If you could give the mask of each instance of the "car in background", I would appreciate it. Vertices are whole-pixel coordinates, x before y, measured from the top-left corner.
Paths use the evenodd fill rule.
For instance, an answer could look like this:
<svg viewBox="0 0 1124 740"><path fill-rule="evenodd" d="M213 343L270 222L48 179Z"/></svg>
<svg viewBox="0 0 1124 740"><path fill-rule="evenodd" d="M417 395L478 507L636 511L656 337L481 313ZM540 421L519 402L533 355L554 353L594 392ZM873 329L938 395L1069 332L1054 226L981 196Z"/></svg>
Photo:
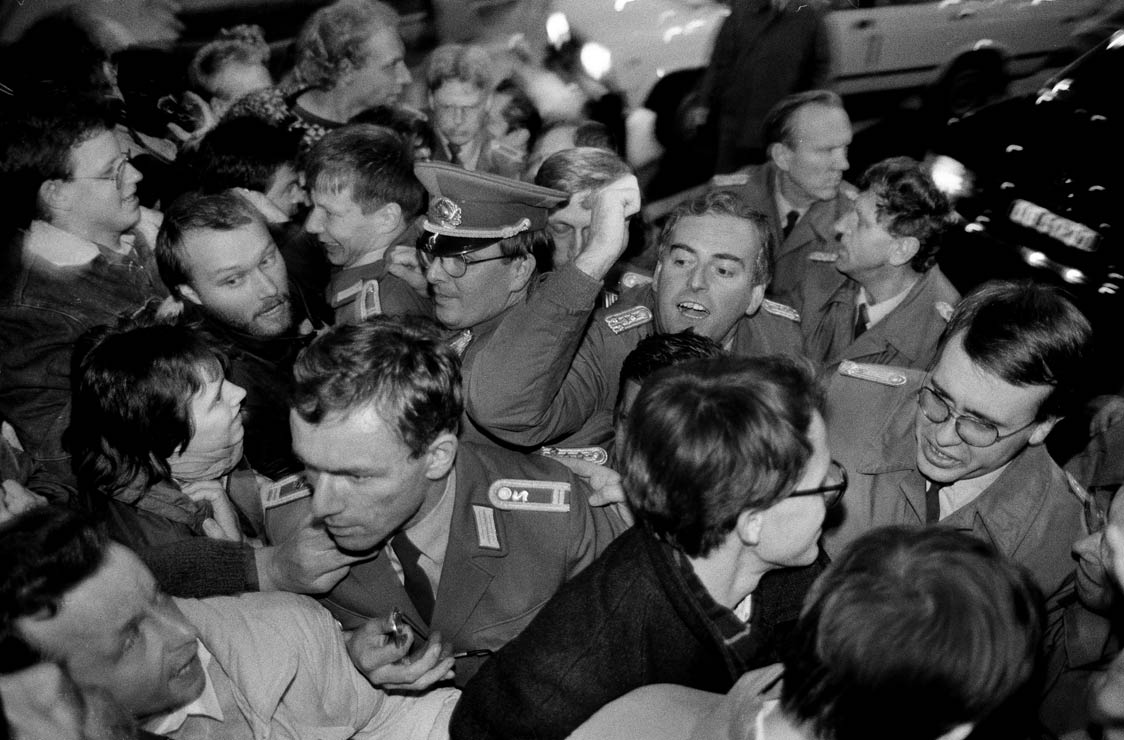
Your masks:
<svg viewBox="0 0 1124 740"><path fill-rule="evenodd" d="M990 278L1026 278L1066 286L1093 321L1117 333L1124 299L1124 191L1119 179L1124 167L1124 101L1119 93L1119 81L1124 74L1124 34L1122 30L1054 76L1037 91L997 102L949 123L926 161L936 184L953 199L960 221L947 237L939 259L943 270L962 291Z"/></svg>

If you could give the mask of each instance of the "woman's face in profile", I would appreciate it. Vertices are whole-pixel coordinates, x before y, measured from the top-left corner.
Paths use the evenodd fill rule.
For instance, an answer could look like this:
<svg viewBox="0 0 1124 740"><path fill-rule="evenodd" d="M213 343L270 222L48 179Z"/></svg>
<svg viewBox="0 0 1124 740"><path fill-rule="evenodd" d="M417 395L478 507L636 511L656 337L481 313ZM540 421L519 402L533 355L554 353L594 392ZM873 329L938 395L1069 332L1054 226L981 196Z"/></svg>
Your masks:
<svg viewBox="0 0 1124 740"><path fill-rule="evenodd" d="M205 480L215 478L225 474L235 467L242 457L243 426L240 415L242 402L247 392L243 388L225 379L220 372L204 371L204 384L192 397L189 404L193 434L186 447L168 458L173 477L182 480Z"/></svg>

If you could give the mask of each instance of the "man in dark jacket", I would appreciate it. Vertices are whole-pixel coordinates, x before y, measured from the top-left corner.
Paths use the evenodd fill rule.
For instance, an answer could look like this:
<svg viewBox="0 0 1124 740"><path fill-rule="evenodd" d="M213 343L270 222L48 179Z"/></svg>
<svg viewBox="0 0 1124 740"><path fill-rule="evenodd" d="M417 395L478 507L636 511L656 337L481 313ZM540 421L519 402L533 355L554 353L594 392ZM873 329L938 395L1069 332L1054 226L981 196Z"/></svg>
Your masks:
<svg viewBox="0 0 1124 740"><path fill-rule="evenodd" d="M624 488L638 525L618 538L597 561L562 588L522 633L490 659L465 688L450 725L452 738L563 738L606 703L642 685L671 683L725 693L743 672L775 660L789 624L797 618L804 593L818 571L818 540L826 509L839 498L846 485L845 473L831 461L816 387L807 365L793 359L775 358L718 358L679 364L649 378L624 420L619 452Z"/></svg>

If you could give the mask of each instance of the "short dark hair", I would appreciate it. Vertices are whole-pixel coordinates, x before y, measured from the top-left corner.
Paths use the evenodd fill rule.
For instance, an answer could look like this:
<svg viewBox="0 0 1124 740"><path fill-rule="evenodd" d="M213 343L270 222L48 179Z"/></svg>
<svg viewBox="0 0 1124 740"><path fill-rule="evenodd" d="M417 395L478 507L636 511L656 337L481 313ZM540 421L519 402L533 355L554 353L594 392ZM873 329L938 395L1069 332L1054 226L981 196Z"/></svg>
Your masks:
<svg viewBox="0 0 1124 740"><path fill-rule="evenodd" d="M808 595L785 662L781 706L785 714L824 740L856 740L874 737L934 739L962 723L980 723L1009 702L1030 699L1041 666L1040 647L1044 621L1042 596L1027 572L981 540L949 528L886 527L873 530L853 542L820 577ZM1035 714L1032 707L1022 704L1022 716ZM1009 712L1016 722L1020 712Z"/></svg>
<svg viewBox="0 0 1124 740"><path fill-rule="evenodd" d="M5 565L0 571L0 673L23 669L39 661L43 657L18 634L16 623L19 619L44 613L54 616L66 594L95 573L104 561L108 545L108 537L87 522L85 517L76 512L53 506L44 506L29 510L0 525L0 561Z"/></svg>
<svg viewBox="0 0 1124 740"><path fill-rule="evenodd" d="M541 115L528 94L513 78L507 78L498 83L495 93L508 95L510 99L500 112L507 126L506 134L515 129L522 128L528 131L529 137L527 144L528 152L540 134L544 125Z"/></svg>
<svg viewBox="0 0 1124 740"><path fill-rule="evenodd" d="M793 138L794 132L793 120L797 112L802 108L809 105L817 105L845 110L842 98L834 91L818 89L805 91L788 95L776 103L767 113L763 124L762 137L766 147L776 143L781 143L792 148L794 144Z"/></svg>
<svg viewBox="0 0 1124 740"><path fill-rule="evenodd" d="M398 434L414 456L420 456L440 433L458 431L463 406L460 363L455 353L443 340L436 326L431 321L407 317L395 319L379 316L357 325L337 325L318 337L299 355L294 369L295 383L292 398L292 407L304 421L316 425L329 416L346 415L361 408L372 407L387 424L397 428Z"/></svg>
<svg viewBox="0 0 1124 740"><path fill-rule="evenodd" d="M273 125L257 117L243 116L223 120L204 136L196 149L183 157L188 162L188 172L194 179L203 193L212 194L239 187L262 192L267 192L279 170L287 165L296 169L300 148L300 135Z"/></svg>
<svg viewBox="0 0 1124 740"><path fill-rule="evenodd" d="M862 177L860 187L873 193L876 197L878 217L890 234L896 237L915 237L919 243L919 249L910 262L910 267L917 272L925 272L934 265L941 245L940 238L952 215L951 202L936 186L917 161L907 157L893 157L879 162L868 168Z"/></svg>
<svg viewBox="0 0 1124 740"><path fill-rule="evenodd" d="M111 496L129 487L143 488L172 477L167 459L184 449L194 435L190 405L193 396L208 382L224 376L224 359L189 327L157 323L145 326L126 321L116 328L98 327L79 343L88 349L76 363L71 419L66 438L81 488Z"/></svg>
<svg viewBox="0 0 1124 740"><path fill-rule="evenodd" d="M1085 384L1091 352L1092 328L1088 320L1066 294L1060 288L1028 281L991 281L980 286L962 299L954 311L942 336L940 351L951 341L962 341L964 350L973 362L1010 384L1018 386L1039 385L1052 386L1053 390L1039 409L1038 419L1064 416L1077 403Z"/></svg>
<svg viewBox="0 0 1124 740"><path fill-rule="evenodd" d="M350 188L352 197L365 215L388 203L396 203L401 207L404 220L413 219L424 210L427 196L425 189L413 171L413 150L401 136L391 129L371 124L350 124L326 133L307 154L306 169L308 188L323 188L337 193Z"/></svg>
<svg viewBox="0 0 1124 740"><path fill-rule="evenodd" d="M631 174L632 170L620 157L608 150L592 147L578 147L554 153L543 161L534 179L536 185L564 191L571 194L586 190L595 190L624 175ZM585 208L591 207L592 203L584 203Z"/></svg>
<svg viewBox="0 0 1124 740"><path fill-rule="evenodd" d="M815 414L822 405L822 393L809 363L791 357L767 356L754 358L730 357L688 361L658 371L647 379L621 426L618 455L626 496L637 518L692 557L705 556L721 543L733 529L740 514L747 509L767 508L788 494L798 481L814 449L808 435Z"/></svg>
<svg viewBox="0 0 1124 740"><path fill-rule="evenodd" d="M422 112L406 106L387 104L382 104L365 109L351 118L348 123L359 124L371 124L391 129L402 137L414 150L421 145L432 151L436 145L436 135L428 119Z"/></svg>
<svg viewBox="0 0 1124 740"><path fill-rule="evenodd" d="M45 88L20 92L19 103L10 103L0 119L0 184L5 195L3 225L16 228L25 228L35 219L49 216L38 198L42 183L52 180L67 180L73 176L71 152L87 141L104 132L114 130L115 113L109 104L99 98L70 90Z"/></svg>
<svg viewBox="0 0 1124 740"><path fill-rule="evenodd" d="M681 219L688 217L717 216L726 216L745 220L751 224L759 236L761 243L753 266L754 272L753 285L768 285L772 278L776 240L767 217L754 209L732 191L713 190L678 204L665 220L658 238L658 251L661 257L669 245L672 231Z"/></svg>
<svg viewBox="0 0 1124 740"><path fill-rule="evenodd" d="M189 192L177 198L166 211L157 237L155 253L159 273L167 288L174 294L179 295L179 286L192 283L184 242L190 232L202 230L232 231L252 223L257 223L266 229L264 220L254 207L232 190L211 194Z"/></svg>

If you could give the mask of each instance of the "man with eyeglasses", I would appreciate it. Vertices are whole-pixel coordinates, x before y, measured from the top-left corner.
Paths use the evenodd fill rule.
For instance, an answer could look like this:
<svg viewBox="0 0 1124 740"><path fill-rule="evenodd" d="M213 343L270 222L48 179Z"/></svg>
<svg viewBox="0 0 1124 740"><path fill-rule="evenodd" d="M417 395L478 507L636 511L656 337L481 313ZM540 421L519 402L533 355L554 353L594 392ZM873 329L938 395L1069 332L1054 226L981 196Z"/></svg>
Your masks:
<svg viewBox="0 0 1124 740"><path fill-rule="evenodd" d="M833 449L851 473L851 486L839 527L825 531L824 548L833 557L865 530L887 524L952 526L975 534L1030 570L1052 604L1071 588L1074 566L1069 547L1083 533L1081 500L1064 472L1054 462L1042 443L1073 403L1085 374L1091 336L1090 323L1058 289L1029 283L989 282L964 298L951 317L932 372L924 375L910 370L843 363L829 390L828 427Z"/></svg>
<svg viewBox="0 0 1124 740"><path fill-rule="evenodd" d="M745 671L772 663L798 616L803 598L822 565L818 542L827 509L839 502L848 484L845 470L832 460L820 407L822 395L808 362L774 356L687 361L657 372L646 381L622 423L618 450L625 493L637 523L558 593L520 634L488 661L465 687L450 724L451 738L564 738L605 704L643 685L672 683L713 692L726 692Z"/></svg>
<svg viewBox="0 0 1124 740"><path fill-rule="evenodd" d="M160 214L141 208L136 190L142 175L129 162L114 133L114 115L98 100L72 95L27 92L0 120L0 187L5 195L4 232L12 235L6 267L0 271L0 416L12 424L25 448L48 471L64 479L73 478L61 438L70 414L70 355L79 336L93 326L114 323L120 314L132 314L151 300L161 300L169 295L159 279L152 251Z"/></svg>
<svg viewBox="0 0 1124 740"><path fill-rule="evenodd" d="M492 138L487 125L490 106L496 80L493 71L494 64L487 50L477 45L445 44L430 52L426 76L429 103L434 128L438 141L433 154L434 160L452 163L465 169L495 174L514 179L519 178L524 162L522 152Z"/></svg>

